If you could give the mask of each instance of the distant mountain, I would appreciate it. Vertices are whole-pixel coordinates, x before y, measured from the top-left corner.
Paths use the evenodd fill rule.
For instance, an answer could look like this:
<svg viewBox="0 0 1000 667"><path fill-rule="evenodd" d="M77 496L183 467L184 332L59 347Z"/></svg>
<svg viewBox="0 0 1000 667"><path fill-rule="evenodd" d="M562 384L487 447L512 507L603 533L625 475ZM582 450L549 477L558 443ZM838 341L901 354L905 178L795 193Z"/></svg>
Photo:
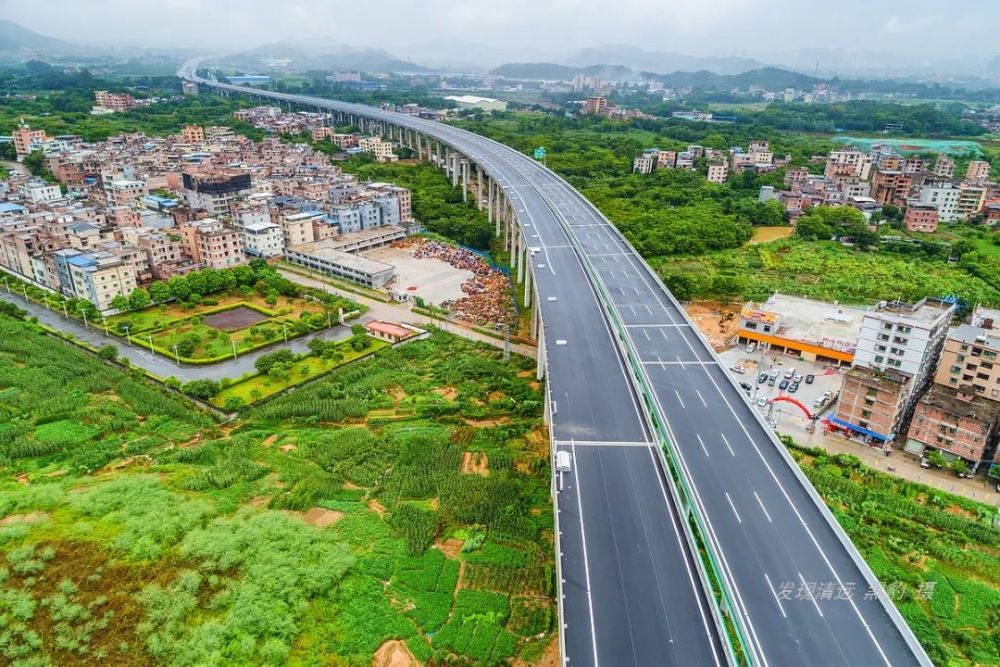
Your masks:
<svg viewBox="0 0 1000 667"><path fill-rule="evenodd" d="M490 74L511 79L544 80L568 80L579 74L611 81L633 81L638 80L642 77L630 68L618 65L592 65L584 67L573 67L550 63L508 63L491 70Z"/></svg>
<svg viewBox="0 0 1000 667"><path fill-rule="evenodd" d="M754 59L737 57L699 57L670 52L649 51L629 45L609 45L583 49L570 56L566 61L570 65L585 66L597 63L608 63L625 66L635 70L663 74L679 71L696 71L703 70L718 74L735 74L763 67L765 64Z"/></svg>
<svg viewBox="0 0 1000 667"><path fill-rule="evenodd" d="M82 51L83 47L37 33L10 20L0 19L0 52L11 53L19 53L38 52L50 54L59 54Z"/></svg>
<svg viewBox="0 0 1000 667"><path fill-rule="evenodd" d="M419 66L405 61L384 50L378 49L356 49L347 45L326 43L320 44L276 42L259 46L243 52L219 58L215 63L249 69L262 70L273 64L273 61L288 61L287 67L292 70L301 71L322 69L361 70L370 72L415 71L423 69Z"/></svg>
<svg viewBox="0 0 1000 667"><path fill-rule="evenodd" d="M721 75L706 71L687 72L681 71L665 74L644 73L647 79L660 81L668 88L682 88L689 87L699 90L728 90L734 88L746 88L750 86L760 86L769 90L780 90L786 88L809 89L823 80L799 72L775 67L765 67L732 75Z"/></svg>

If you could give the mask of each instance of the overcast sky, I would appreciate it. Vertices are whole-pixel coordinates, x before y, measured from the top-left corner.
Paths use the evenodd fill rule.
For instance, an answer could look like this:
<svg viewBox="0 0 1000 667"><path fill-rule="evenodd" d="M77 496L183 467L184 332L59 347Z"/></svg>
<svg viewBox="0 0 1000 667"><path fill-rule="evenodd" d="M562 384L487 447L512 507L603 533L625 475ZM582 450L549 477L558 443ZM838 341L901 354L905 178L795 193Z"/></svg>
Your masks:
<svg viewBox="0 0 1000 667"><path fill-rule="evenodd" d="M838 48L921 54L936 58L960 55L991 56L1000 51L995 33L1000 26L1000 0L665 0L71 0L0 0L0 15L41 33L78 43L200 47L230 51L278 41L328 41L355 46L383 48L402 57L425 56L428 43L449 54L457 41L482 44L487 51L501 50L504 57L521 54L520 60L611 43L628 43L651 50L683 52L694 55L762 55L811 48Z"/></svg>

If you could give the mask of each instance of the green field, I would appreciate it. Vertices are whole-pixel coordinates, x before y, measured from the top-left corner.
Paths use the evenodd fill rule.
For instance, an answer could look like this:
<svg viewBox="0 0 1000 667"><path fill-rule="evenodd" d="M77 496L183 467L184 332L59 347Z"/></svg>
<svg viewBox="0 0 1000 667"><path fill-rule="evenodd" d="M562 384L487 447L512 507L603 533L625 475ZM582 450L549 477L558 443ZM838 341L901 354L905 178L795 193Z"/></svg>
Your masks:
<svg viewBox="0 0 1000 667"><path fill-rule="evenodd" d="M1000 665L1000 632L996 623L1000 608L1000 530L992 526L998 509L868 469L854 457L843 455L829 456L821 450L792 448L792 453L894 600L898 608L936 665Z"/></svg>
<svg viewBox="0 0 1000 667"><path fill-rule="evenodd" d="M518 655L530 664L553 645L554 625L552 533L547 437L541 423L542 395L526 358L503 363L500 352L441 333L354 363L221 427L183 401L36 331L32 325L0 316L0 657L11 664L152 664L371 665L376 651L391 640L424 663L503 664Z"/></svg>

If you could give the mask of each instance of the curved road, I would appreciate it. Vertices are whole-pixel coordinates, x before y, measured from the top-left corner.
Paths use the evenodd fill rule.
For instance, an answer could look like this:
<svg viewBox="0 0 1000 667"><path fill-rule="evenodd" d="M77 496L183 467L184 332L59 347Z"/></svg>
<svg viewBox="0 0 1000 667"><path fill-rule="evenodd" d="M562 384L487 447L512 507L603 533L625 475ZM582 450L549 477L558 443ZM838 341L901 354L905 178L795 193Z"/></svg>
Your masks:
<svg viewBox="0 0 1000 667"><path fill-rule="evenodd" d="M512 205L525 243L541 250L530 257L543 324L541 344L548 374L554 446L573 453L574 467L556 497L560 537L565 655L571 665L717 665L727 659L705 591L705 583L683 528L689 514L698 521L752 665L931 665L930 660L846 535L667 289L617 230L589 202L554 173L509 147L452 126L362 106L310 97L268 92L195 79L191 62L179 74L216 88L351 114L430 137L467 157L500 186ZM681 503L676 501L657 447L664 443L686 491Z"/></svg>

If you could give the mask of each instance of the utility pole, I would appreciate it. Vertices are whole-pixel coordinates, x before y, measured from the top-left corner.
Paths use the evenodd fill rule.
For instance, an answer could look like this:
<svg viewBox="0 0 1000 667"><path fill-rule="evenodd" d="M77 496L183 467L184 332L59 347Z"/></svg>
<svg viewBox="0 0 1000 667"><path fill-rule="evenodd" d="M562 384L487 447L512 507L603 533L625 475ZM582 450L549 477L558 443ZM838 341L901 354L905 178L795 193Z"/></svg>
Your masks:
<svg viewBox="0 0 1000 667"><path fill-rule="evenodd" d="M510 359L510 325L505 323L504 328L504 337L503 360L504 362L508 362Z"/></svg>

